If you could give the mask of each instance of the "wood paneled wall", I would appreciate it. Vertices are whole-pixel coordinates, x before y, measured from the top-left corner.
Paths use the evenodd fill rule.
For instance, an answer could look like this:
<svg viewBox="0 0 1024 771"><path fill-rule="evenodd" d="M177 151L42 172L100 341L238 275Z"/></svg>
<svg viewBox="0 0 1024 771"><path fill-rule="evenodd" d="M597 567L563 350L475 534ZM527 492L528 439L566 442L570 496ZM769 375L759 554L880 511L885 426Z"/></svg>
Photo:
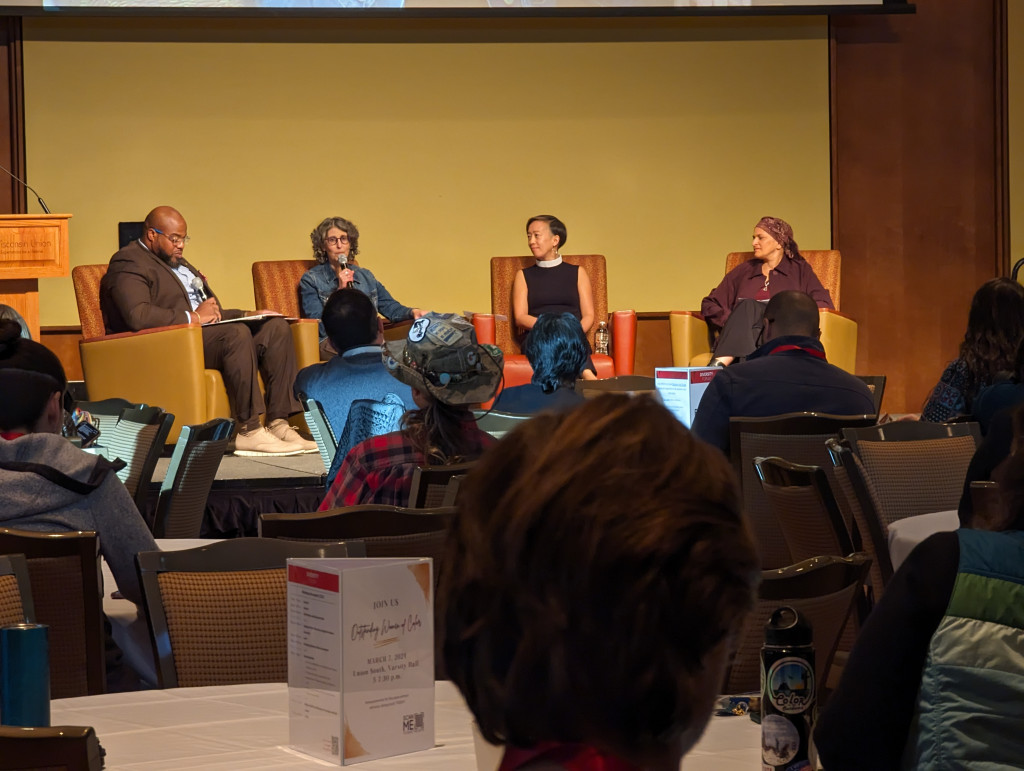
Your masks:
<svg viewBox="0 0 1024 771"><path fill-rule="evenodd" d="M25 179L24 110L22 66L22 26L20 17L0 17L0 124L6 128L0 131L0 164L19 177ZM23 186L0 171L0 213L26 213L26 192Z"/></svg>
<svg viewBox="0 0 1024 771"><path fill-rule="evenodd" d="M1008 271L1005 163L1005 0L916 0L917 13L911 16L834 16L830 25L833 180L833 241L843 254L843 309L859 322L858 373L888 375L884 407L891 412L918 412L947 363L957 355L972 294L985 280Z"/></svg>

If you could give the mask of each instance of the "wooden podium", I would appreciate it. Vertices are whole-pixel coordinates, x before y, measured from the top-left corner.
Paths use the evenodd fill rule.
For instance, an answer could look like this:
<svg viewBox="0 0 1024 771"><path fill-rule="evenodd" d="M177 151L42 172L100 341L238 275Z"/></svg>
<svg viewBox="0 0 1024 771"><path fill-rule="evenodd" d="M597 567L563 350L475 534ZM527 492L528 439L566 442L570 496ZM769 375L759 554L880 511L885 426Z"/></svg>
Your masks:
<svg viewBox="0 0 1024 771"><path fill-rule="evenodd" d="M40 340L38 279L46 277L64 277L69 275L69 259L68 214L2 214L0 218L0 303L11 306L25 318L34 340Z"/></svg>

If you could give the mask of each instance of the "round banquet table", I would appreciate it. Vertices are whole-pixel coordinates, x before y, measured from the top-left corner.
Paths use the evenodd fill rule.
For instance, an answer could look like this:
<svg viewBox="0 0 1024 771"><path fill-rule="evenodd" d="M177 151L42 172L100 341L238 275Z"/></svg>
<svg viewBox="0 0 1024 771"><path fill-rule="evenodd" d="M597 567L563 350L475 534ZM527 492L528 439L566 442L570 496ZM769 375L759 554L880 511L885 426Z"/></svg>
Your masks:
<svg viewBox="0 0 1024 771"><path fill-rule="evenodd" d="M105 751L106 771L181 771L222 771L242 769L315 769L332 765L288 749L288 687L283 683L270 683L116 693L56 700L51 703L52 725L92 725ZM360 763L357 767L371 771L393 770L440 771L477 771L470 714L454 685L440 680L435 687L435 746L430 750ZM749 771L760 766L760 728L746 717L714 717L696 748L683 760L683 771Z"/></svg>

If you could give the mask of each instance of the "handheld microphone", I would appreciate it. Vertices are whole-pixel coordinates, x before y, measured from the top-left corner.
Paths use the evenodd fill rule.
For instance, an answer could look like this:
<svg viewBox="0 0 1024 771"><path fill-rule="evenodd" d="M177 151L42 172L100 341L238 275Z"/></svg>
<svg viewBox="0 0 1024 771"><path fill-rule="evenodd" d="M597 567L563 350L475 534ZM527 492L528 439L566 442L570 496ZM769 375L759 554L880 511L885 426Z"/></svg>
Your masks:
<svg viewBox="0 0 1024 771"><path fill-rule="evenodd" d="M208 298L208 297L205 291L203 280L198 276L194 276L191 282L192 289L196 291L200 298L201 302L205 302Z"/></svg>
<svg viewBox="0 0 1024 771"><path fill-rule="evenodd" d="M49 214L51 213L43 200L36 191L23 180L16 176L9 170L0 165L0 170L2 170L12 178L34 194L44 213Z"/></svg>

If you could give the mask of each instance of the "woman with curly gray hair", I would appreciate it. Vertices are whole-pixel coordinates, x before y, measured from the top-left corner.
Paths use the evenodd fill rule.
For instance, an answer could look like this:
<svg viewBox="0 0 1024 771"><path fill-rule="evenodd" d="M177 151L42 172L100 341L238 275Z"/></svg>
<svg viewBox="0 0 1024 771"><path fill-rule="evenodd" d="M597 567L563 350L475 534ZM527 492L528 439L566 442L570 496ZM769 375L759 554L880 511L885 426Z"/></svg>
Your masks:
<svg viewBox="0 0 1024 771"><path fill-rule="evenodd" d="M300 280L299 288L303 316L320 320L327 300L334 291L340 288L352 287L369 296L380 314L392 322L418 318L424 313L419 309L405 306L398 302L367 268L359 266L354 259L359 253L359 232L354 223L341 217L327 217L310 234L314 258L318 264L307 271ZM326 359L335 355L321 320L319 331L322 358Z"/></svg>

